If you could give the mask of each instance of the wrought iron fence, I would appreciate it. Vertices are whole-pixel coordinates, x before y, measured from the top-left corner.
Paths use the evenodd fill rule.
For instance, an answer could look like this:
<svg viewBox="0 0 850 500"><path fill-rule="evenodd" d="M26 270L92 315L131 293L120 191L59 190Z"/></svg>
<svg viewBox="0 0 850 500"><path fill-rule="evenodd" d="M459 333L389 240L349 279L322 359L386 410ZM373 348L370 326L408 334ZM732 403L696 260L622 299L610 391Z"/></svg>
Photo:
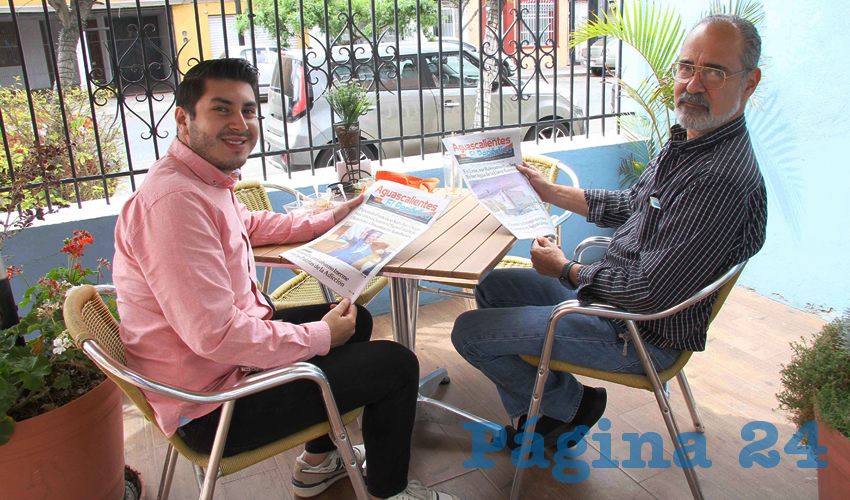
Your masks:
<svg viewBox="0 0 850 500"><path fill-rule="evenodd" d="M217 57L244 57L260 68L261 89L269 100L260 103L260 139L250 161L259 162L264 179L274 167L289 173L331 165L338 154L332 125L335 119L323 96L335 81L358 80L373 94L374 109L361 118L363 155L377 162L440 151L440 138L453 133L520 127L526 140L568 141L576 135L605 134L620 113L620 95L613 84L622 62L621 51L609 54L605 41L570 50L568 37L578 23L610 7L602 0L373 0L368 4L346 0L298 0L294 3L263 0L172 3L168 0L122 1L66 0L10 1L0 9L0 121L3 149L0 160L0 196L9 192L16 181L33 188L21 206L64 204L109 197L122 187L135 190L139 177L161 156L176 133L173 122L174 93L182 74L199 61ZM62 184L48 186L31 168L49 164ZM601 69L596 57L596 50L601 50ZM592 78L598 68L602 78Z"/></svg>

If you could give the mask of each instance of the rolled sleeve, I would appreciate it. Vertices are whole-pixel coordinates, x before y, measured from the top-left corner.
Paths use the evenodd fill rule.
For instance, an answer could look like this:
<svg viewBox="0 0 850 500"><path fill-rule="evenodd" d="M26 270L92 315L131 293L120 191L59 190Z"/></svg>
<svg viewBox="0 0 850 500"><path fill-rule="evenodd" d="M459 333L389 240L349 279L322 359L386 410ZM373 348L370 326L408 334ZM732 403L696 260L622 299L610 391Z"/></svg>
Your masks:
<svg viewBox="0 0 850 500"><path fill-rule="evenodd" d="M633 212L633 202L635 194L632 189L621 191L612 191L600 189L589 189L585 191L585 197L588 207L587 221L593 223L600 227L609 228L616 228L626 222Z"/></svg>
<svg viewBox="0 0 850 500"><path fill-rule="evenodd" d="M600 189L586 189L584 193L585 195L585 200L588 206L587 221L596 224L602 217L605 210L605 196L606 190Z"/></svg>

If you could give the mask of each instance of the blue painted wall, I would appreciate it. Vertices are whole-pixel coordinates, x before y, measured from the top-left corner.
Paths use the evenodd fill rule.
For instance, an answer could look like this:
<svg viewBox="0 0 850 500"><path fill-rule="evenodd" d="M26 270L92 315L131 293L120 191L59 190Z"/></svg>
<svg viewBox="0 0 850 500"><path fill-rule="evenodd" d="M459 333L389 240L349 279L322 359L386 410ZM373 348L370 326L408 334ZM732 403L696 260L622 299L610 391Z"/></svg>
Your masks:
<svg viewBox="0 0 850 500"><path fill-rule="evenodd" d="M765 0L765 18L760 29L762 40L762 80L757 93L759 104L750 106L746 114L751 135L768 190L769 201L768 238L762 251L751 261L738 283L802 310L840 312L850 305L850 263L845 254L849 245L850 171L846 163L850 108L845 84L850 73L850 23L846 14L847 0L820 0L816 2L801 2L797 0ZM660 0L678 11L689 30L709 7L708 0Z"/></svg>
<svg viewBox="0 0 850 500"><path fill-rule="evenodd" d="M32 285L51 268L66 264L66 255L60 252L64 239L72 236L75 229L85 230L91 233L95 243L88 247L82 264L95 269L98 258L106 257L111 260L114 250L114 227L117 216L111 215L81 221L57 223L28 229L5 241L4 255L14 256L9 263L22 267L27 278ZM570 166L578 175L583 187L596 187L613 188L617 187L616 166L627 151L623 146L600 146L548 154ZM595 234L611 234L611 232L586 223L582 217L576 216L565 222L563 227L564 247L570 253L576 244L586 237ZM369 304L369 309L375 315L387 313L390 309L389 295L387 288ZM290 270L277 269L272 273L271 291L293 276ZM279 207L292 200L292 196L281 192L272 192L270 196L273 206ZM530 242L521 241L516 244L509 254L528 257ZM11 281L16 300L20 300L27 287L22 279L16 278ZM442 168L412 173L423 178L436 177L442 179ZM446 298L436 294L422 293L420 301L425 304ZM106 271L103 283L111 282L111 273ZM560 182L569 182L562 174ZM305 189L304 193L312 192L312 188Z"/></svg>

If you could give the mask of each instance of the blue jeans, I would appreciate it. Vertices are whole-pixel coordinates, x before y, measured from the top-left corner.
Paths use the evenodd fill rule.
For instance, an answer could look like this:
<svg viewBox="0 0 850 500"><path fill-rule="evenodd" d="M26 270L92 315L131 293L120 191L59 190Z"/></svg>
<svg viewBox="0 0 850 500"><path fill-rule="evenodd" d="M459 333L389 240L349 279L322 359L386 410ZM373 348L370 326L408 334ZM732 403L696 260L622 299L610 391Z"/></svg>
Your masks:
<svg viewBox="0 0 850 500"><path fill-rule="evenodd" d="M461 314L456 320L452 334L452 341L457 351L471 364L480 370L496 385L504 406L510 417L515 419L528 412L537 368L520 359L519 354L537 356L541 354L548 318L556 304L576 298L576 291L565 287L556 279L540 275L532 269L504 269L492 271L476 288L475 293L479 309ZM645 373L636 348L630 343L624 356L624 340L620 336L625 330L609 319L573 313L563 316L557 324L552 359L610 371L641 374ZM573 419L583 394L583 387L573 375L565 372L551 371L546 382L541 407L542 414L567 423ZM659 347L645 343L657 370L668 368L675 362L681 351Z"/></svg>

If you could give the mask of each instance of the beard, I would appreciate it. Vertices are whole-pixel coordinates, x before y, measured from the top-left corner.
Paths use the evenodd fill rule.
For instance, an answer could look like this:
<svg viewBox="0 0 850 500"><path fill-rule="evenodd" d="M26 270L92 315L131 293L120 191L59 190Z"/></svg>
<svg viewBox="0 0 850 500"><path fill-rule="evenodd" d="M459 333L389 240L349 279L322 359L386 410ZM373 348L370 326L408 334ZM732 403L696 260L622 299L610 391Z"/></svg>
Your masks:
<svg viewBox="0 0 850 500"><path fill-rule="evenodd" d="M728 122L738 113L739 109L734 108L725 114L720 116L715 116L712 112L712 108L710 103L704 93L692 94L684 90L676 101L675 114L678 123L687 130L700 131L713 130ZM684 105L685 101L705 107L705 109L695 108ZM743 95L744 86L741 86L735 101L739 101Z"/></svg>
<svg viewBox="0 0 850 500"><path fill-rule="evenodd" d="M241 168L246 162L247 158L233 155L229 150L222 146L221 138L225 136L232 137L240 137L246 139L248 146L248 153L253 149L252 141L253 137L251 133L238 134L225 131L221 132L214 136L209 134L197 127L190 126L188 131L187 144L194 152L217 168L226 172Z"/></svg>

